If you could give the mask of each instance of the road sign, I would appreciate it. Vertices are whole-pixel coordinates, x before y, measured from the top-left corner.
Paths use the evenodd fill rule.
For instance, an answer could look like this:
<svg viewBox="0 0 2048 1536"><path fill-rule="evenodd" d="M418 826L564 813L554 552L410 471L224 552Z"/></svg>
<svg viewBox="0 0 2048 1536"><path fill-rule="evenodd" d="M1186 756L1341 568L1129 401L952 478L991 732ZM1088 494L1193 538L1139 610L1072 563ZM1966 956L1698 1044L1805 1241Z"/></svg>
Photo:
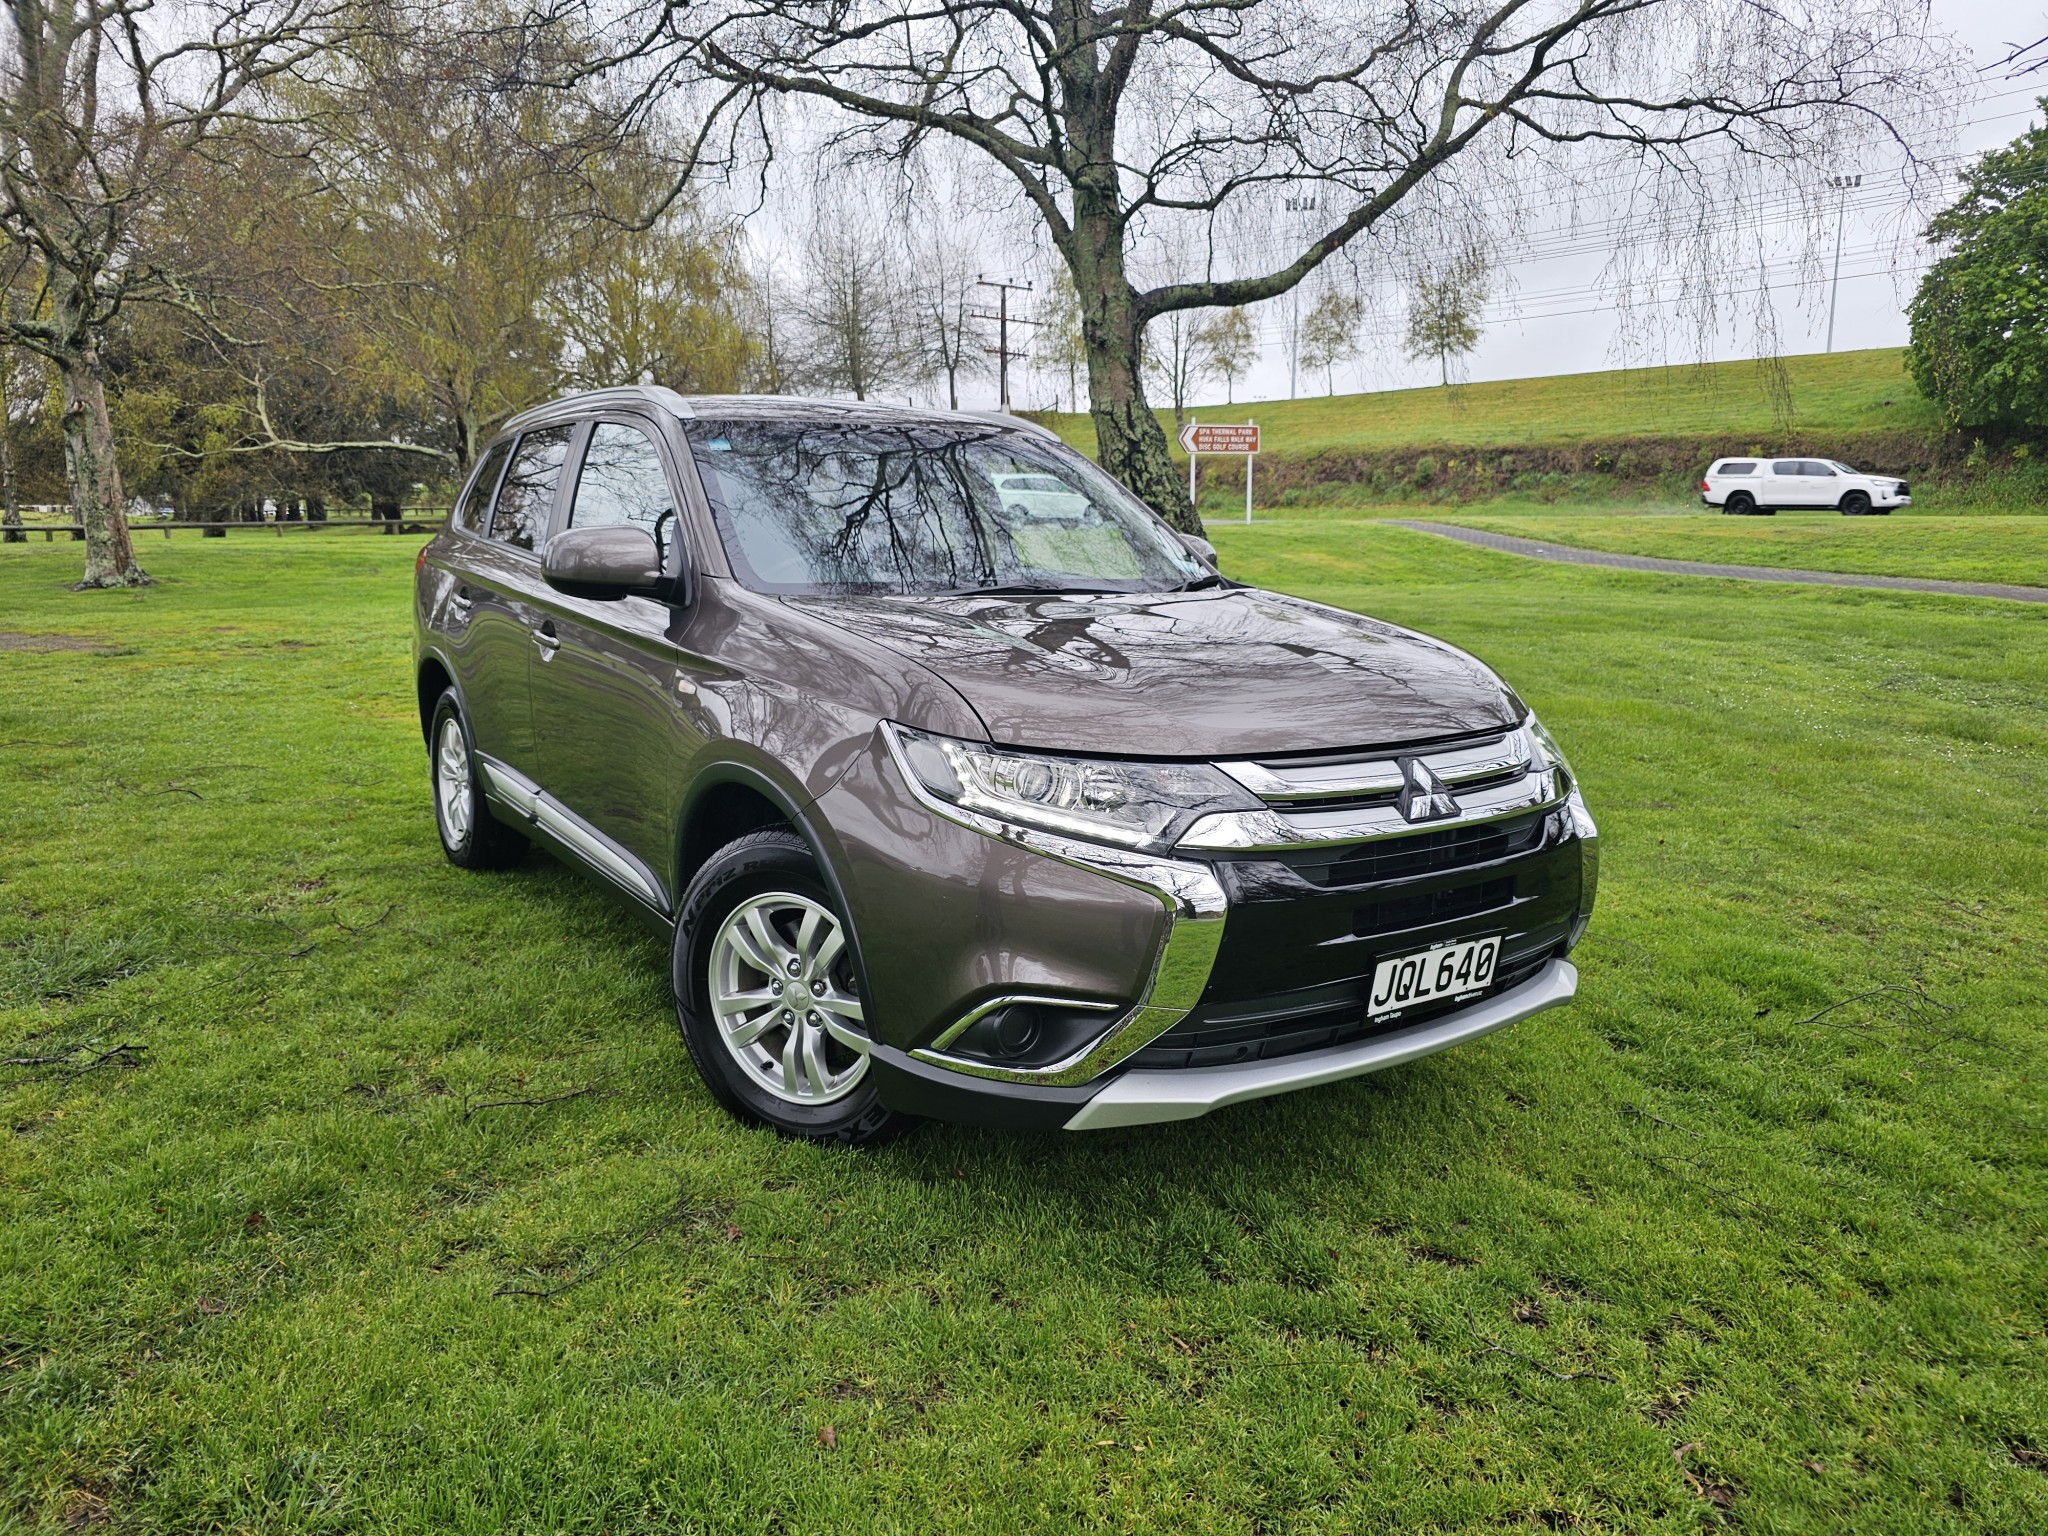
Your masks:
<svg viewBox="0 0 2048 1536"><path fill-rule="evenodd" d="M1189 423L1182 431L1179 439L1184 451L1197 454L1257 454L1260 450L1260 428L1255 424L1205 424Z"/></svg>

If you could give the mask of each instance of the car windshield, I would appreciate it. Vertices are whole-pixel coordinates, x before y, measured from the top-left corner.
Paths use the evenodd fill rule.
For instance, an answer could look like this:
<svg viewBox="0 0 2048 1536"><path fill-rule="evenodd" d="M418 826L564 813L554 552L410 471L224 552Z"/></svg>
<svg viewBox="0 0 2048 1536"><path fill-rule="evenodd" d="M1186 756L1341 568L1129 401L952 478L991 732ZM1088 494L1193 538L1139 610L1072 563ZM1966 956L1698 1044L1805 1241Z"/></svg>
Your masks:
<svg viewBox="0 0 2048 1536"><path fill-rule="evenodd" d="M1838 461L1826 461L1842 474L1855 475L1861 473L1851 467Z"/></svg>
<svg viewBox="0 0 2048 1536"><path fill-rule="evenodd" d="M953 593L975 591L1167 591L1209 577L1164 524L1093 464L1059 443L995 424L701 418L687 430L727 554L740 580L755 590L780 593Z"/></svg>

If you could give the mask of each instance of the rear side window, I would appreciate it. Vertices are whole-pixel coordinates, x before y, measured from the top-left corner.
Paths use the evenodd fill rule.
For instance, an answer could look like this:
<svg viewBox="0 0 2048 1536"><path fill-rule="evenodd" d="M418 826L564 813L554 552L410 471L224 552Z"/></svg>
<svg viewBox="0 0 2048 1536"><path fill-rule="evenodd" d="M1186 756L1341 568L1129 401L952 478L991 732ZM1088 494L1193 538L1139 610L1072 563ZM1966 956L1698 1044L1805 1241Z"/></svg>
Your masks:
<svg viewBox="0 0 2048 1536"><path fill-rule="evenodd" d="M675 509L669 481L654 443L638 427L604 421L594 427L580 468L568 526L583 528L616 525L642 526L664 543Z"/></svg>
<svg viewBox="0 0 2048 1536"><path fill-rule="evenodd" d="M1772 473L1779 476L1798 476L1804 472L1803 467L1800 461L1775 461L1772 466Z"/></svg>
<svg viewBox="0 0 2048 1536"><path fill-rule="evenodd" d="M1727 461L1719 465L1716 472L1724 475L1745 476L1754 474L1758 465L1753 461Z"/></svg>
<svg viewBox="0 0 2048 1536"><path fill-rule="evenodd" d="M528 432L520 438L496 501L490 528L490 538L530 551L545 534L572 428L563 426Z"/></svg>
<svg viewBox="0 0 2048 1536"><path fill-rule="evenodd" d="M510 449L509 442L500 442L489 449L455 509L451 520L457 528L473 534L482 534L487 522L492 499Z"/></svg>

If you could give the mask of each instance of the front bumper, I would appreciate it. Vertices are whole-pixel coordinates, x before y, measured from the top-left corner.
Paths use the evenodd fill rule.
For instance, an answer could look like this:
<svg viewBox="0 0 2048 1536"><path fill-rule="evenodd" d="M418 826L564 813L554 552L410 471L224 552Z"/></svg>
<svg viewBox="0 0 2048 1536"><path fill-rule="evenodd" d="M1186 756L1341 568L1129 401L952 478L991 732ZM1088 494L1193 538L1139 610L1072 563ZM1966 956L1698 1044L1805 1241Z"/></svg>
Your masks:
<svg viewBox="0 0 2048 1536"><path fill-rule="evenodd" d="M1577 974L1564 959L1583 928L1597 875L1597 834L1577 795L1501 804L1492 819L1357 844L1371 829L1345 826L1346 842L1305 846L1251 846L1169 857L1140 855L1006 826L927 800L881 741L821 806L846 855L847 886L878 1032L872 1067L886 1104L927 1117L1017 1127L1085 1129L1193 1117L1221 1105L1359 1075L1443 1049L1571 999ZM1496 991L1468 1004L1445 1003L1409 1016L1367 1020L1366 995L1377 962L1487 933L1502 937ZM1031 1059L995 1059L977 1046L974 1020L1009 1006L1068 1012L1077 1032ZM1297 827L1366 813L1297 813Z"/></svg>
<svg viewBox="0 0 2048 1536"><path fill-rule="evenodd" d="M1173 1070L1130 1069L1107 1084L1064 1123L1068 1130L1104 1129L1198 1117L1222 1106L1335 1082L1406 1063L1490 1033L1573 999L1577 989L1577 971L1567 960L1549 960L1535 976L1506 991L1455 1012L1348 1045L1276 1059L1222 1066Z"/></svg>

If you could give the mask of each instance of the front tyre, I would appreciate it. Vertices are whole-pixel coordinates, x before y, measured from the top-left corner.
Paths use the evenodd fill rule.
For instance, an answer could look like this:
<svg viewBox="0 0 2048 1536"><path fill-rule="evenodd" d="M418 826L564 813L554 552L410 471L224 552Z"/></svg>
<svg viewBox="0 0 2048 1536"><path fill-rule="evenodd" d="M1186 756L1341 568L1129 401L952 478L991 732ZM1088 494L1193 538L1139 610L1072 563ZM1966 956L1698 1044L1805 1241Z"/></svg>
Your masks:
<svg viewBox="0 0 2048 1536"><path fill-rule="evenodd" d="M1870 514L1872 506L1871 498L1865 492L1851 491L1844 496L1840 504L1841 513L1846 516L1864 516Z"/></svg>
<svg viewBox="0 0 2048 1536"><path fill-rule="evenodd" d="M507 868L521 860L527 846L523 836L494 819L483 794L480 771L472 737L456 691L452 687L443 691L430 718L429 747L436 825L445 856L458 867L474 870Z"/></svg>
<svg viewBox="0 0 2048 1536"><path fill-rule="evenodd" d="M749 833L721 849L696 873L681 904L672 964L680 1029L693 1061L713 1095L733 1113L795 1138L857 1146L876 1143L902 1131L909 1120L882 1105L870 1068L868 1024L848 941L848 928L801 837L780 829Z"/></svg>

